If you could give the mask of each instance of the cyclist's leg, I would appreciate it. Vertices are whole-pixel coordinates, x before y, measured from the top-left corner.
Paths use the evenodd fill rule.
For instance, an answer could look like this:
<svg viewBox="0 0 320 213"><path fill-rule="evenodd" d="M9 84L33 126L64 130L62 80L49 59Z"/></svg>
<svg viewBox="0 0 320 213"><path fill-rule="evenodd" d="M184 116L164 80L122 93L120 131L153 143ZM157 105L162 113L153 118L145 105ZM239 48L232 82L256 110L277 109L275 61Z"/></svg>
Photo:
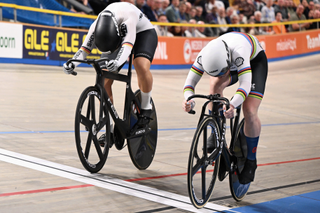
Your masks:
<svg viewBox="0 0 320 213"><path fill-rule="evenodd" d="M134 56L133 64L135 68L137 75L138 81L138 85L141 91L141 115L138 122L138 126L144 126L149 122L152 110L151 99L151 94L153 82L153 78L151 73L150 68L158 42L157 35L154 29L141 32L137 34L135 43L133 48Z"/></svg>
<svg viewBox="0 0 320 213"><path fill-rule="evenodd" d="M268 70L267 58L263 51L258 54L256 58L251 61L252 77L252 87L251 91L246 99L243 104L243 111L245 119L244 128L244 134L246 137L248 152L247 156L247 160L244 168L239 178L240 182L244 184L253 181L256 168L256 153L260 135L261 129L261 124L260 120L258 116L258 110L262 100L264 93Z"/></svg>
<svg viewBox="0 0 320 213"><path fill-rule="evenodd" d="M136 57L133 62L135 69L137 73L138 83L138 85L141 91L141 108L144 109L151 109L151 106L150 101L152 88L153 82L153 77L150 71L150 67L151 63L147 58L143 57Z"/></svg>
<svg viewBox="0 0 320 213"><path fill-rule="evenodd" d="M113 96L112 89L112 85L114 81L115 80L109 79L105 79L104 82L104 87L112 103L113 103Z"/></svg>

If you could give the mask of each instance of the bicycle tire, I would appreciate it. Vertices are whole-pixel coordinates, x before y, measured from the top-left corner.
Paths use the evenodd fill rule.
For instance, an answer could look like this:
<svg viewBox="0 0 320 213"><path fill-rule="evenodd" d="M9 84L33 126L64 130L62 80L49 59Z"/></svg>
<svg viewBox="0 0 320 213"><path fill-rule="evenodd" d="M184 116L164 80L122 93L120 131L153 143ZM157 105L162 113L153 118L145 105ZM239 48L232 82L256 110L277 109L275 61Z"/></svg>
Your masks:
<svg viewBox="0 0 320 213"><path fill-rule="evenodd" d="M110 138L110 125L105 125L109 123L109 117L108 112L106 108L101 102L101 95L99 90L95 87L87 87L82 93L79 99L76 110L75 119L75 137L77 152L79 157L82 164L86 170L92 173L96 173L100 171L103 167L106 161L109 152ZM104 132L106 135L106 139L105 144L103 147L99 144L98 139ZM105 132L102 130L105 129Z"/></svg>
<svg viewBox="0 0 320 213"><path fill-rule="evenodd" d="M155 154L157 143L158 130L157 121L156 109L153 101L151 97L152 110L151 117L149 124L151 131L145 135L142 135L138 137L127 139L128 150L132 161L136 168L140 170L144 170L148 168L152 162ZM140 110L136 107L141 104L139 104L132 102L131 105L129 121L131 129L135 125L138 119L138 113ZM141 95L140 90L136 90L135 95L140 103L141 101Z"/></svg>
<svg viewBox="0 0 320 213"><path fill-rule="evenodd" d="M211 117L207 117L202 120L198 126L194 135L189 155L187 177L189 198L194 206L199 209L205 206L209 200L213 192L214 187L218 173L219 169L220 162L221 152L222 147L218 143L220 136L219 128L215 120ZM211 153L207 153L207 140L211 134L214 134L217 144L215 149ZM211 161L207 161L209 157L213 157ZM212 176L207 175L208 172L212 172Z"/></svg>
<svg viewBox="0 0 320 213"><path fill-rule="evenodd" d="M242 127L243 127L244 123L244 119L242 119L237 129L236 136L237 140L235 142L234 148L232 151L235 157L236 161L231 162L233 163L232 167L235 168L234 171L230 171L229 176L229 186L232 196L235 200L239 202L240 201L245 197L249 189L250 185L250 183L246 184L242 184L239 182L238 175L242 171L247 155L247 147L246 140L244 135L240 133Z"/></svg>

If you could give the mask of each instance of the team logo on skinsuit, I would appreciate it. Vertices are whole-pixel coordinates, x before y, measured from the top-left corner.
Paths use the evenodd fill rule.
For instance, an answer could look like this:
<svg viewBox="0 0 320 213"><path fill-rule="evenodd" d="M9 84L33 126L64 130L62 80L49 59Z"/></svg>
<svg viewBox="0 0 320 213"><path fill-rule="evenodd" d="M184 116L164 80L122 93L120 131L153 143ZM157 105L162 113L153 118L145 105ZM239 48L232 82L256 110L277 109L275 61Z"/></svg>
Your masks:
<svg viewBox="0 0 320 213"><path fill-rule="evenodd" d="M183 49L184 53L184 58L186 63L189 63L190 61L191 56L192 52L190 42L189 40L185 40L184 45L184 51Z"/></svg>
<svg viewBox="0 0 320 213"><path fill-rule="evenodd" d="M242 65L244 61L245 60L241 57L239 57L235 59L235 65L238 67Z"/></svg>

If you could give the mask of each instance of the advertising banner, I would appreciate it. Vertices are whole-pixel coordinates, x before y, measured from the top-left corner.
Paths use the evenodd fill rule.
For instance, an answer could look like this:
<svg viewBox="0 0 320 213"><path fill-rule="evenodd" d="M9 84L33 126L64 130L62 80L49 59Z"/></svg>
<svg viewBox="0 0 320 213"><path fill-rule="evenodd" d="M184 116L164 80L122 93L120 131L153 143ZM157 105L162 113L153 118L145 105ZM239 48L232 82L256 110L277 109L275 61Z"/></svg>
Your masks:
<svg viewBox="0 0 320 213"><path fill-rule="evenodd" d="M310 31L306 31L297 33L293 33L282 35L275 35L265 36L261 37L257 36L259 40L266 44L264 48L269 59L275 58L292 56L297 55L306 54L312 52L320 51L320 30L313 31L315 30Z"/></svg>
<svg viewBox="0 0 320 213"><path fill-rule="evenodd" d="M74 55L78 50L81 46L86 36L87 31L68 30L60 28L49 28L26 25L23 28L23 58L26 59L54 60L61 61L66 61L74 56ZM100 58L101 53L99 53L97 49L93 49L91 53L87 58L95 59Z"/></svg>
<svg viewBox="0 0 320 213"><path fill-rule="evenodd" d="M61 65L66 61L74 56L74 55L81 46L86 36L87 31L85 30L59 28L25 24L25 25L6 22L0 22L0 62L9 63L15 63L21 61L20 63L29 63L42 64ZM301 55L320 53L320 29L300 32L277 35L271 35L257 36L262 46L265 50L269 60L294 57ZM197 38L175 37L158 37L158 44L152 65L153 67L164 68L184 68L192 64L203 47L214 38ZM95 47L87 58L90 59L96 59L100 58L101 53Z"/></svg>
<svg viewBox="0 0 320 213"><path fill-rule="evenodd" d="M7 58L22 58L22 31L23 25L18 24L4 23L0 22L0 57Z"/></svg>

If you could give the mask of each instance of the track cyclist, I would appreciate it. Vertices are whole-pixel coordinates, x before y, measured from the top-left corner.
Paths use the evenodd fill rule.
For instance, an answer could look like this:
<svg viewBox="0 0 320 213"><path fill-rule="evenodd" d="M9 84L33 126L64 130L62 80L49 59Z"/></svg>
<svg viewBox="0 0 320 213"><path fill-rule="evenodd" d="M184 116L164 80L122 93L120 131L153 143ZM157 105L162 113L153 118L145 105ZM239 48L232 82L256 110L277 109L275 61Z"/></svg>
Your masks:
<svg viewBox="0 0 320 213"><path fill-rule="evenodd" d="M268 71L268 64L266 55L257 38L248 34L236 32L230 32L219 37L209 42L200 52L197 57L188 74L184 87L184 100L182 106L185 112L189 112L195 105L195 101L191 100L187 102L187 98L194 94L195 87L201 78L204 72L210 75L210 94L218 93L223 97L223 90L227 87L239 81L239 86L230 103L230 108L223 111L225 118L234 118L234 109L242 104L245 121L243 132L246 137L248 152L247 157L243 171L239 175L239 180L241 184L246 184L254 181L255 171L257 167L256 152L261 130L261 123L258 114L258 109L264 95L265 87ZM208 138L208 150L213 150L215 144L212 136Z"/></svg>
<svg viewBox="0 0 320 213"><path fill-rule="evenodd" d="M117 2L109 5L99 14L97 18L90 27L87 35L81 47L74 56L73 59L85 59L92 49L96 46L102 53L101 57L106 57L111 59L101 67L105 67L111 72L119 72L122 67L133 50L134 56L133 64L137 73L138 85L141 91L141 114L136 125L140 128L143 128L149 123L152 106L150 102L153 82L153 77L150 71L150 67L158 42L157 34L152 24L136 6L127 2ZM111 85L112 87L113 80L105 79L104 86L112 102L113 101ZM67 67L66 62L63 66L64 72L67 74L72 74L74 69L80 63L70 63ZM98 141L104 141L104 135ZM110 118L111 126L113 126ZM113 132L113 128L111 128L111 132Z"/></svg>

